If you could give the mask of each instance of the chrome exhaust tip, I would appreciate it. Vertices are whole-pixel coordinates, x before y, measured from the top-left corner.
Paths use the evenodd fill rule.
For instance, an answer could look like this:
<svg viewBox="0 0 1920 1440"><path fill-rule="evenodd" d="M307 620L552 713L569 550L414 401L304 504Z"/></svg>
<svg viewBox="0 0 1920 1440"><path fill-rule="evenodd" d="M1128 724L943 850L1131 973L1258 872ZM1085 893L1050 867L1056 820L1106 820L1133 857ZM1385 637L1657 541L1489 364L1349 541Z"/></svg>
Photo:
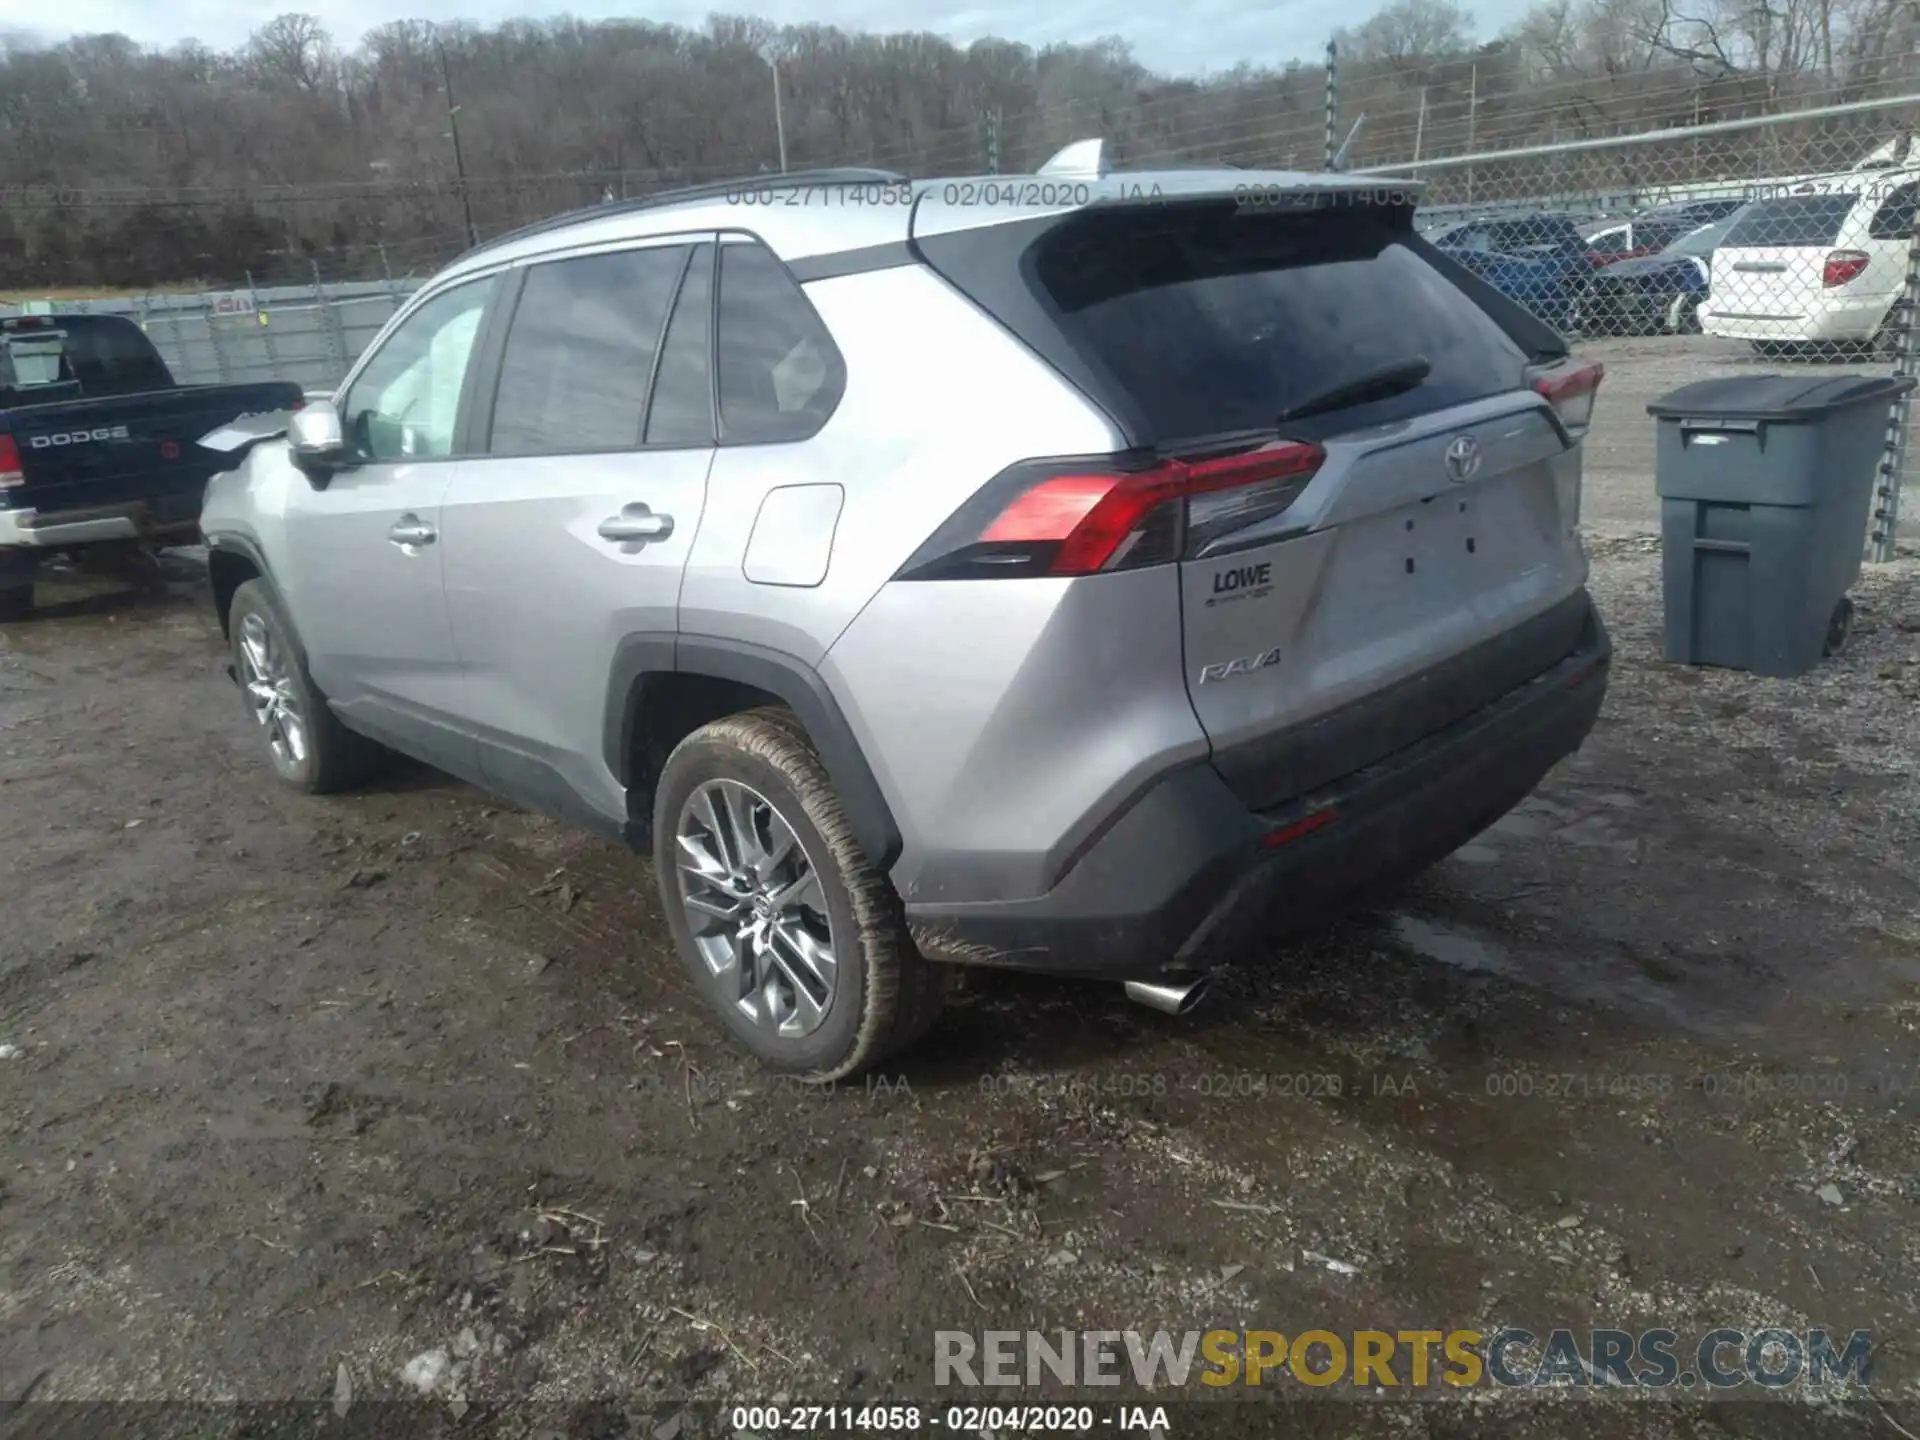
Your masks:
<svg viewBox="0 0 1920 1440"><path fill-rule="evenodd" d="M1175 1016L1187 1014L1203 999L1209 988L1209 981L1203 977L1183 985L1133 981L1124 982L1124 992L1130 1000L1156 1010Z"/></svg>

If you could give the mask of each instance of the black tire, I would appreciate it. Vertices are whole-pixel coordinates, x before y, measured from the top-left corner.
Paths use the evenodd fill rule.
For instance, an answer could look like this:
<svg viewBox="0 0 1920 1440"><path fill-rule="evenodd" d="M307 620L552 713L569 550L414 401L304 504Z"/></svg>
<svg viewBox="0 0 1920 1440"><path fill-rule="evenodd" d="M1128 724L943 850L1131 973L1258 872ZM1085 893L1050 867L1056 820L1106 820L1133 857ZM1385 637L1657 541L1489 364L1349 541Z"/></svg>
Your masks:
<svg viewBox="0 0 1920 1440"><path fill-rule="evenodd" d="M1693 335L1703 333L1699 312L1701 297L1696 295L1683 297L1676 309L1672 329L1675 334Z"/></svg>
<svg viewBox="0 0 1920 1440"><path fill-rule="evenodd" d="M228 622L230 650L248 718L265 737L274 732L257 714L246 689L249 661L243 644L253 619L263 626L283 666L284 681L304 729L304 755L295 755L268 739L266 748L276 776L289 787L311 794L331 793L365 783L377 771L383 754L378 744L343 727L312 680L296 632L267 582L257 579L240 584L232 596Z"/></svg>
<svg viewBox="0 0 1920 1440"><path fill-rule="evenodd" d="M1843 596L1836 604L1831 614L1823 648L1823 656L1830 657L1840 653L1849 639L1854 619L1855 607L1849 596Z"/></svg>
<svg viewBox="0 0 1920 1440"><path fill-rule="evenodd" d="M654 804L654 848L657 884L676 948L694 984L731 1038L770 1068L821 1083L855 1075L914 1042L936 1022L945 996L946 970L922 958L907 934L902 907L889 881L865 856L823 765L798 720L784 709L760 709L724 717L693 732L674 749L662 770ZM680 825L697 791L712 781L730 781L751 791L791 829L820 884L835 962L832 988L816 1028L805 1034L783 1035L740 1010L737 977L717 975L697 945L682 883Z"/></svg>
<svg viewBox="0 0 1920 1440"><path fill-rule="evenodd" d="M26 620L32 614L34 606L34 592L32 584L0 589L0 623L10 623Z"/></svg>

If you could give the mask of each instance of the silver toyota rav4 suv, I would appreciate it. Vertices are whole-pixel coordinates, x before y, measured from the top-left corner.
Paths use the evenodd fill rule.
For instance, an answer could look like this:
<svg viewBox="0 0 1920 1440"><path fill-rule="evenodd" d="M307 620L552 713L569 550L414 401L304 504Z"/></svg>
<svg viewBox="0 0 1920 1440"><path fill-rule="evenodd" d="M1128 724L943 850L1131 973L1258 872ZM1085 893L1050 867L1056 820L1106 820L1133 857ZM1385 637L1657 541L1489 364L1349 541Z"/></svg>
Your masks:
<svg viewBox="0 0 1920 1440"><path fill-rule="evenodd" d="M328 401L311 402L210 485L203 510L213 592L246 703L281 780L314 793L362 783L387 747L652 855L662 905L691 980L736 1041L776 1069L827 1079L868 1066L931 1024L954 962L1101 977L1177 1012L1213 958L1324 916L1343 896L1428 866L1502 815L1587 736L1601 704L1611 647L1588 596L1578 523L1581 448L1601 370L1570 358L1562 337L1416 236L1410 194L1332 175L1191 170L1117 173L1072 157L1032 177L912 182L868 172L829 172L600 206L482 244L411 296Z"/></svg>

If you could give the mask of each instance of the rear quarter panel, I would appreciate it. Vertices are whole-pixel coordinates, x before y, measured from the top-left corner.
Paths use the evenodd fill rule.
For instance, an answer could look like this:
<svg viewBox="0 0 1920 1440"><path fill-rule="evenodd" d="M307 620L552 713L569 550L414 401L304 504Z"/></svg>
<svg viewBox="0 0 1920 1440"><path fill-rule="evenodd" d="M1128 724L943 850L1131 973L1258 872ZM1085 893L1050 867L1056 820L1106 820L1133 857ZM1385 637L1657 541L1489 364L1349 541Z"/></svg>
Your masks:
<svg viewBox="0 0 1920 1440"><path fill-rule="evenodd" d="M1016 460L1038 455L1104 452L1119 443L1111 424L1060 377L930 271L905 266L813 282L805 291L828 326L847 366L847 381L840 405L817 436L799 443L721 447L709 472L706 505L682 584L681 631L770 647L817 666L839 635L929 534L986 481ZM844 492L824 576L813 584L754 583L746 575L746 555L769 492L780 487L838 485Z"/></svg>
<svg viewBox="0 0 1920 1440"><path fill-rule="evenodd" d="M1109 418L938 276L912 266L810 283L806 291L832 332L848 369L841 405L816 438L797 444L719 449L710 472L707 503L683 583L680 630L771 647L819 668L861 745L903 837L894 879L908 898L1006 898L1039 893L1076 837L1171 752L1201 759L1205 746L1181 685L1178 580L1172 568L1079 581L892 582L892 577L934 530L991 478L1015 462L1039 456L1110 453L1123 443ZM749 542L771 489L834 484L845 490L825 576L816 584L753 584L744 573Z"/></svg>

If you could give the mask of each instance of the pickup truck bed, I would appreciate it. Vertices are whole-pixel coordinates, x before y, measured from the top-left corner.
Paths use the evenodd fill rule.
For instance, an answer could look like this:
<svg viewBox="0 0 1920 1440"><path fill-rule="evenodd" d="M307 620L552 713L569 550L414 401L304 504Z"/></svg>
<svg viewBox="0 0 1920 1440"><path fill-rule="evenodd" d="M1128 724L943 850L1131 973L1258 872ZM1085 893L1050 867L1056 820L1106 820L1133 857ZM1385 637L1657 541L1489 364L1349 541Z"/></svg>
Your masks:
<svg viewBox="0 0 1920 1440"><path fill-rule="evenodd" d="M196 444L200 437L248 414L296 409L305 402L298 385L278 381L177 387L144 332L120 316L0 317L0 619L16 617L29 606L33 573L44 553L110 542L189 543L197 536L201 500L208 480L231 460Z"/></svg>

